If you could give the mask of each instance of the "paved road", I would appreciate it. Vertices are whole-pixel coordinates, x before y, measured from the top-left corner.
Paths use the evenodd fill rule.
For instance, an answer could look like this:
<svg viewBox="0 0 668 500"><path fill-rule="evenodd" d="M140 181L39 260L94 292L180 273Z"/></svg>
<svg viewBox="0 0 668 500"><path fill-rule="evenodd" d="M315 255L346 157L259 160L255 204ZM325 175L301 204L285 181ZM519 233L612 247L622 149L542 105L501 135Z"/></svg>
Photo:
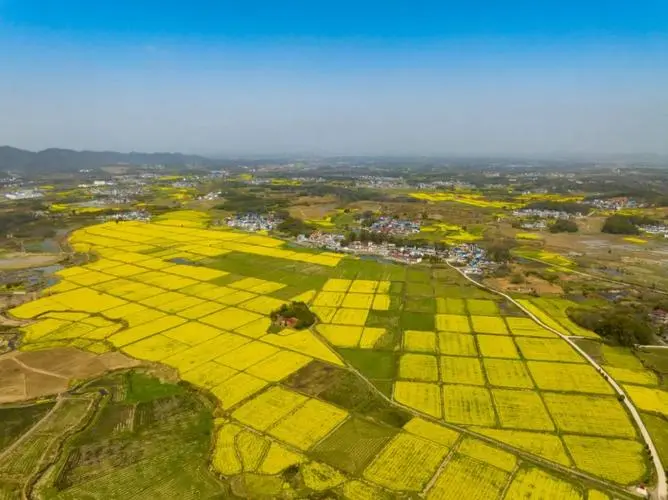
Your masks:
<svg viewBox="0 0 668 500"><path fill-rule="evenodd" d="M472 279L459 269L447 263L449 267L457 271L465 278L476 286L498 295L502 296L518 307L526 314L543 327L556 334L567 342L589 362L593 367L606 376L608 381L618 395L624 396L623 402L631 414L637 426L640 430L641 434L651 453L654 466L656 470L657 482L656 491L653 492L653 497L657 500L668 500L668 489L665 471L651 437L641 418L639 413L628 396L625 393L619 384L592 358L574 342L571 338L544 324L540 320L517 301L508 295L504 293L486 286Z"/></svg>

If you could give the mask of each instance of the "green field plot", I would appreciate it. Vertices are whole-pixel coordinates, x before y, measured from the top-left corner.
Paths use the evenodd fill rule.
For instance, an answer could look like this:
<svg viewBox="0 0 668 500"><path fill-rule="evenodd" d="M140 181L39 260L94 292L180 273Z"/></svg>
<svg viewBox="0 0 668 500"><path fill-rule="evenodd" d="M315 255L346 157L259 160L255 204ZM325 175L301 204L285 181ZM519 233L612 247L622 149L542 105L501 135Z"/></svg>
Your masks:
<svg viewBox="0 0 668 500"><path fill-rule="evenodd" d="M568 343L560 339L553 339L531 338L517 337L516 342L522 354L526 359L535 360L576 362L586 362Z"/></svg>
<svg viewBox="0 0 668 500"><path fill-rule="evenodd" d="M585 364L559 363L554 363L539 361L528 361L527 365L532 376L537 386L543 390L570 392L577 392L599 394L613 394L614 392L612 388L592 366Z"/></svg>
<svg viewBox="0 0 668 500"><path fill-rule="evenodd" d="M437 444L433 442L408 433L400 433L379 453L377 457L363 473L364 478L394 491L421 491L436 471L448 452L448 448Z"/></svg>
<svg viewBox="0 0 668 500"><path fill-rule="evenodd" d="M584 500L583 492L579 488L564 480L537 468L523 468L516 475L506 493L505 500L525 500L529 498L544 499L577 500Z"/></svg>
<svg viewBox="0 0 668 500"><path fill-rule="evenodd" d="M429 331L423 331L409 330L404 332L403 339L403 350L411 352L415 352L436 353L437 345L436 333Z"/></svg>
<svg viewBox="0 0 668 500"><path fill-rule="evenodd" d="M403 330L412 330L431 331L435 330L434 314L404 311L401 314L400 325Z"/></svg>
<svg viewBox="0 0 668 500"><path fill-rule="evenodd" d="M641 413L642 419L646 426L651 436L658 453L661 459L662 463L668 463L668 419L660 416L647 413Z"/></svg>
<svg viewBox="0 0 668 500"><path fill-rule="evenodd" d="M103 387L118 396L103 404L91 425L66 444L58 460L45 476L46 480L38 485L39 493L59 498L99 498L118 499L127 498L139 491L145 492L150 499L164 496L175 498L185 498L194 490L205 496L213 496L221 493L225 487L208 468L213 422L211 411L204 406L196 394L173 384L163 383L150 377L120 374L106 377L90 387Z"/></svg>
<svg viewBox="0 0 668 500"><path fill-rule="evenodd" d="M423 381L433 382L438 381L439 372L438 371L437 356L421 354L410 354L404 354L400 357L399 366L399 377L403 379Z"/></svg>
<svg viewBox="0 0 668 500"><path fill-rule="evenodd" d="M492 300L482 299L466 299L466 306L469 314L473 316L475 315L482 316L495 316L500 314L498 306L496 302Z"/></svg>
<svg viewBox="0 0 668 500"><path fill-rule="evenodd" d="M629 348L615 347L603 344L601 347L602 354L604 358L604 364L610 366L614 367L640 371L644 370L644 367L642 363L632 352Z"/></svg>
<svg viewBox="0 0 668 500"><path fill-rule="evenodd" d="M509 333L506 327L506 324L502 318L497 316L477 316L471 315L471 322L473 331L477 333L500 335L508 335Z"/></svg>
<svg viewBox="0 0 668 500"><path fill-rule="evenodd" d="M433 417L440 418L442 414L442 408L441 391L438 384L420 382L398 381L394 384L393 391L393 397L395 401L402 404L415 409Z"/></svg>
<svg viewBox="0 0 668 500"><path fill-rule="evenodd" d="M452 356L440 356L440 371L441 381L445 383L456 384L485 385L485 379L479 358Z"/></svg>
<svg viewBox="0 0 668 500"><path fill-rule="evenodd" d="M312 451L314 457L339 469L352 474L356 474L362 471L386 444L396 435L398 431L389 427L379 425L360 418L351 418L333 432L317 445Z"/></svg>
<svg viewBox="0 0 668 500"><path fill-rule="evenodd" d="M13 406L4 408L0 408L0 422L2 422L2 426L0 430L0 451L5 449L15 441L25 432L32 427L44 417L54 406L55 402L45 402L37 404Z"/></svg>
<svg viewBox="0 0 668 500"><path fill-rule="evenodd" d="M533 388L534 384L527 370L525 363L519 360L484 358L483 363L487 379L491 386L513 388Z"/></svg>
<svg viewBox="0 0 668 500"><path fill-rule="evenodd" d="M445 314L436 314L436 328L440 331L444 331L462 333L470 333L471 329L468 316L463 315Z"/></svg>
<svg viewBox="0 0 668 500"><path fill-rule="evenodd" d="M419 299L424 298L430 298L434 296L434 291L432 285L428 282L425 283L421 282L412 282L408 281L410 282L405 283L405 287L404 292L407 298L415 298Z"/></svg>
<svg viewBox="0 0 668 500"><path fill-rule="evenodd" d="M465 456L457 456L449 461L427 494L427 499L442 500L478 499L492 499L499 498L510 476L509 474L485 463Z"/></svg>
<svg viewBox="0 0 668 500"><path fill-rule="evenodd" d="M410 267L406 269L405 281L412 283L418 283L429 284L431 281L431 274L429 269L421 269Z"/></svg>
<svg viewBox="0 0 668 500"><path fill-rule="evenodd" d="M388 351L379 351L363 349L339 349L338 352L364 376L373 379L394 379L396 372L396 354Z"/></svg>
<svg viewBox="0 0 668 500"><path fill-rule="evenodd" d="M474 336L470 334L451 332L438 332L438 337L439 353L446 355L477 356L478 353Z"/></svg>
<svg viewBox="0 0 668 500"><path fill-rule="evenodd" d="M554 425L538 393L531 391L493 389L492 395L499 419L501 427L529 430L537 430L550 431L554 429Z"/></svg>
<svg viewBox="0 0 668 500"><path fill-rule="evenodd" d="M509 430L482 428L473 428L475 432L493 439L560 464L570 466L571 462L559 437L555 435L542 432L534 432L514 430Z"/></svg>
<svg viewBox="0 0 668 500"><path fill-rule="evenodd" d="M563 439L577 467L584 471L624 485L636 484L643 481L647 473L647 460L644 447L640 442L627 440L595 437L565 435Z"/></svg>
<svg viewBox="0 0 668 500"><path fill-rule="evenodd" d="M443 385L444 418L447 422L468 425L492 426L496 424L496 418L494 408L489 391L485 387L481 387L458 385Z"/></svg>
<svg viewBox="0 0 668 500"><path fill-rule="evenodd" d="M543 397L548 409L558 428L564 432L594 435L634 438L636 434L635 429L623 406L613 397L549 393L544 393Z"/></svg>
<svg viewBox="0 0 668 500"><path fill-rule="evenodd" d="M432 297L406 297L404 300L404 310L407 311L414 312L431 314L432 315L436 313L436 300Z"/></svg>
<svg viewBox="0 0 668 500"><path fill-rule="evenodd" d="M436 297L436 303L437 313L442 314L465 315L467 314L466 303L464 299L451 297Z"/></svg>
<svg viewBox="0 0 668 500"><path fill-rule="evenodd" d="M512 338L507 336L487 335L477 335L476 338L480 352L483 357L500 358L514 358L519 359L519 354Z"/></svg>

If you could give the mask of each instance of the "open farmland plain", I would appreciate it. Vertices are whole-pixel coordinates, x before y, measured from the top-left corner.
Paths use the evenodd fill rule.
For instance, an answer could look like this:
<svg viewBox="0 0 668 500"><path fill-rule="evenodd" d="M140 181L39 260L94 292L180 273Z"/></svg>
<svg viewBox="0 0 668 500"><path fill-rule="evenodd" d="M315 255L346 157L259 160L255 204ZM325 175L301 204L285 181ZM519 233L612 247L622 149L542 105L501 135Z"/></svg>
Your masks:
<svg viewBox="0 0 668 500"><path fill-rule="evenodd" d="M458 274L447 268L408 267L292 248L279 239L222 229L206 229L196 214L162 218L158 223L108 223L77 230L69 240L75 250L97 257L88 264L59 271L61 280L36 299L9 311L14 318L31 321L23 329L22 351L72 347L98 355L116 351L143 362L165 365L212 402L215 419L207 428L213 435L207 468L192 468L198 486L186 490L183 475L148 489L142 499L168 496L172 485L182 498L207 498L227 491L245 498L303 498L324 492L344 498L394 498L422 494L429 498L617 498L629 496L628 487L654 479L639 431L605 379L564 341L494 295L464 283ZM51 461L39 484L45 498L123 498L127 491L103 478L85 458L108 453L85 441L93 438L84 432L65 444L65 451ZM610 374L625 383L632 401L649 415L666 415L665 394L651 375L620 361ZM273 329L269 313L292 300L306 302L320 320L309 330ZM564 318L563 304L526 299L529 304L571 335L595 337L591 332L576 331ZM153 463L164 473L177 450L166 448L141 464L148 471ZM0 490L14 491L22 486L7 479L15 472L0 470ZM184 395L160 402L160 409L193 405ZM140 410L121 398L114 418ZM174 417L173 433L190 427L185 416ZM158 415L152 409L143 424L147 430ZM139 481L137 469L128 468L128 481Z"/></svg>

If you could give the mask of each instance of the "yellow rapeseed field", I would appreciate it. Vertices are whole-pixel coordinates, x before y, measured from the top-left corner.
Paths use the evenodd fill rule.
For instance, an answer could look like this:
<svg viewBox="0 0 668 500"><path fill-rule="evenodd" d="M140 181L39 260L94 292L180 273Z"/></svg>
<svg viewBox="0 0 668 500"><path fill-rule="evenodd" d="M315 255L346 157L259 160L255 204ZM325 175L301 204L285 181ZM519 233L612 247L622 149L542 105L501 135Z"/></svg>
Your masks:
<svg viewBox="0 0 668 500"><path fill-rule="evenodd" d="M237 419L242 423L260 431L264 431L284 417L306 402L308 398L300 394L283 388L279 386L275 386L268 389L253 399L247 402L232 414L233 418Z"/></svg>
<svg viewBox="0 0 668 500"><path fill-rule="evenodd" d="M483 387L459 385L443 385L444 418L448 422L466 425L493 426L496 422L495 412L489 390Z"/></svg>
<svg viewBox="0 0 668 500"><path fill-rule="evenodd" d="M275 437L302 450L308 450L347 418L347 412L329 404L311 398L305 404L270 428L269 433Z"/></svg>
<svg viewBox="0 0 668 500"><path fill-rule="evenodd" d="M469 437L465 437L457 448L457 452L475 459L484 462L497 468L511 473L517 464L517 459L515 455L491 446L477 439Z"/></svg>
<svg viewBox="0 0 668 500"><path fill-rule="evenodd" d="M438 331L444 331L462 333L471 333L468 316L451 314L436 314L436 326Z"/></svg>
<svg viewBox="0 0 668 500"><path fill-rule="evenodd" d="M327 325L317 325L317 331L332 344L339 347L357 347L360 341L363 331L363 327L359 326Z"/></svg>
<svg viewBox="0 0 668 500"><path fill-rule="evenodd" d="M440 418L442 414L442 404L440 388L438 384L431 383L404 381L400 380L395 383L393 389L393 399L399 403L415 409L433 417Z"/></svg>
<svg viewBox="0 0 668 500"><path fill-rule="evenodd" d="M581 491L570 483L549 474L538 468L531 468L529 469L521 469L514 478L505 496L505 500L523 500L533 497L538 498L568 500L583 500L583 495Z"/></svg>
<svg viewBox="0 0 668 500"><path fill-rule="evenodd" d="M403 347L405 351L417 352L436 353L436 336L435 332L425 331L408 330L404 332L403 339Z"/></svg>
<svg viewBox="0 0 668 500"><path fill-rule="evenodd" d="M400 433L393 438L378 455L372 463L364 470L363 475L368 480L395 491L421 491L436 471L448 452L448 448L423 438L407 433Z"/></svg>

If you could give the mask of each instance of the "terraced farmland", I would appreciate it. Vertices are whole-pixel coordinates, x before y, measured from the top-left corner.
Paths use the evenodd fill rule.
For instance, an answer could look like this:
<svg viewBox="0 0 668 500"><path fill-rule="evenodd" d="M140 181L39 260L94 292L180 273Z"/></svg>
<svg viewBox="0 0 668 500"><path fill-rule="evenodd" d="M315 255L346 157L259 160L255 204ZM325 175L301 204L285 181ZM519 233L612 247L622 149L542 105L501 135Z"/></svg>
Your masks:
<svg viewBox="0 0 668 500"><path fill-rule="evenodd" d="M649 461L636 428L604 378L564 341L489 293L465 283L448 268L412 267L354 259L335 254L292 250L280 240L223 229L206 229L165 218L158 223L103 224L76 231L70 240L75 249L97 257L92 263L59 271L61 279L38 299L11 310L15 318L35 320L24 328L22 350L37 350L68 346L97 353L117 350L140 360L169 366L185 381L214 400L217 417L209 462L211 470L228 482L238 497L274 496L295 486L294 475L299 474L300 494L331 492L349 498L391 498L410 493L423 493L429 498L524 498L529 490L541 491L546 498L586 498L588 489L610 490L624 497L623 487L651 479ZM656 388L652 376L620 366L616 374L628 384L630 397L647 412L664 413L663 392ZM291 300L304 301L319 318L311 329L275 328L269 313ZM561 317L564 305L527 302L568 333L581 336ZM582 474L563 479L569 468Z"/></svg>

